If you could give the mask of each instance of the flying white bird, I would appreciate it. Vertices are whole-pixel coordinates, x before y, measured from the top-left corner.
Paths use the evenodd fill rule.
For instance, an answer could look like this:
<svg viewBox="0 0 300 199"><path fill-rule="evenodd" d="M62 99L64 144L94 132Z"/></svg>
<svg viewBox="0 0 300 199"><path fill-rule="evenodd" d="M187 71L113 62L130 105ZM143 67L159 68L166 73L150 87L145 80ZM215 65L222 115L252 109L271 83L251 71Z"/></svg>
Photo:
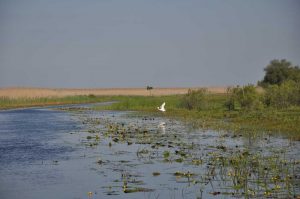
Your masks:
<svg viewBox="0 0 300 199"><path fill-rule="evenodd" d="M166 103L165 102L159 107L157 107L158 110L164 112L166 111L165 106Z"/></svg>

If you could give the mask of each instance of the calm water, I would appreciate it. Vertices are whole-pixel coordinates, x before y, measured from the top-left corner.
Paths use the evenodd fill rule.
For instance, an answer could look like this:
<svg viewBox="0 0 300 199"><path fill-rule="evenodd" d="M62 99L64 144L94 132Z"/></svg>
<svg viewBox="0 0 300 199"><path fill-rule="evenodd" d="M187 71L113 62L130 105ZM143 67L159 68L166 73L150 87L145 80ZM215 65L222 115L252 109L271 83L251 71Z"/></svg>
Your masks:
<svg viewBox="0 0 300 199"><path fill-rule="evenodd" d="M208 154L218 153L220 146L227 146L223 154L232 153L231 148L247 149L251 152L264 151L265 154L270 153L279 148L284 151L284 157L288 159L299 159L300 142L292 143L285 139L274 137L266 137L256 140L242 136L230 136L215 132L197 130L190 128L191 124L184 124L175 120L157 117L135 116L127 112L99 111L69 111L55 110L51 108L29 108L0 112L0 198L6 199L25 198L161 198L221 198L230 198L239 196L218 194L232 186L231 182L226 180L222 181L216 174L213 180L208 181L201 176L207 176L211 158ZM122 133L126 129L129 135L128 129L140 131L125 138L109 132L112 127L111 132L116 131ZM143 187L143 191L132 193L124 193L124 185L130 190L135 190ZM196 176L175 176L176 172L190 172ZM293 174L298 176L300 167L296 165ZM192 164L196 160L201 160L201 164ZM299 194L299 189L294 187L294 193ZM172 155L167 156L166 151ZM180 155L183 150L185 154ZM156 172L160 174L153 175Z"/></svg>

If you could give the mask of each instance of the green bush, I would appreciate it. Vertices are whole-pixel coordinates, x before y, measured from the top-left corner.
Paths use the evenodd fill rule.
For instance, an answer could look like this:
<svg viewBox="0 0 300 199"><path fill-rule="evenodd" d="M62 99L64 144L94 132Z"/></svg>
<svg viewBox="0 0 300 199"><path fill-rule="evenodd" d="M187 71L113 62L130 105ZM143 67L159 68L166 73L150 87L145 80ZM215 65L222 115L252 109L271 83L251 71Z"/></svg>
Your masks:
<svg viewBox="0 0 300 199"><path fill-rule="evenodd" d="M88 97L91 98L95 98L97 97L93 94L89 94Z"/></svg>
<svg viewBox="0 0 300 199"><path fill-rule="evenodd" d="M190 110L194 109L197 110L203 110L207 108L208 106L208 101L207 97L208 93L207 89L201 88L203 89L193 90L189 89L188 93L182 98L181 105L182 107L187 109Z"/></svg>
<svg viewBox="0 0 300 199"><path fill-rule="evenodd" d="M256 90L256 88L252 85L247 85L249 86L245 86L239 90L238 95L238 101L241 105L242 109L243 108L249 109L260 108L258 107L260 103L259 99L259 95Z"/></svg>
<svg viewBox="0 0 300 199"><path fill-rule="evenodd" d="M265 96L264 97L264 101L267 106L278 108L286 108L293 105L300 105L300 85L294 81L289 80L291 81L286 81L284 82L280 85L271 85L266 88Z"/></svg>
<svg viewBox="0 0 300 199"><path fill-rule="evenodd" d="M258 92L256 91L256 87L252 85L246 85L248 86L238 87L240 86L229 88L227 90L227 96L228 96L226 101L225 104L228 110L235 110L237 106L239 106L243 109L249 109L247 110L254 109L261 109L263 105L260 100L260 96Z"/></svg>

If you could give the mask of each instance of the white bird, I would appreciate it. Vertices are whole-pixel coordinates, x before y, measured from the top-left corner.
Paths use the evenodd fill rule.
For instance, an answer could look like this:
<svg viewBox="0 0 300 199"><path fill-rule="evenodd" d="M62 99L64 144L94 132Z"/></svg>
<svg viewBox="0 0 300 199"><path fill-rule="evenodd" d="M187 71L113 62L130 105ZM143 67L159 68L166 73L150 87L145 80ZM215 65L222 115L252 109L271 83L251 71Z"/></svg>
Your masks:
<svg viewBox="0 0 300 199"><path fill-rule="evenodd" d="M166 111L165 106L166 103L165 102L159 107L157 107L158 110L164 112Z"/></svg>

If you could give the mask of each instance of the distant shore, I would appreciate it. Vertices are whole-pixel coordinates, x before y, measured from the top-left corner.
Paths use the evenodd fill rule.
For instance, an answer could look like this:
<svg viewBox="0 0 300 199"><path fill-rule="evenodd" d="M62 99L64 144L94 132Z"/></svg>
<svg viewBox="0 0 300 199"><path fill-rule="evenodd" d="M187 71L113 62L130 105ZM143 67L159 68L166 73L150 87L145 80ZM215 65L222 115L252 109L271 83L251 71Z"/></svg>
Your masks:
<svg viewBox="0 0 300 199"><path fill-rule="evenodd" d="M159 96L169 95L186 94L189 89L193 89L206 88L212 93L225 93L227 87L202 87L180 88L155 88L148 90L145 88L109 88L77 89L51 88L46 88L14 87L9 88L0 88L0 97L15 98L33 98L56 97L60 97L73 96L84 95L107 96L150 96L148 95Z"/></svg>

